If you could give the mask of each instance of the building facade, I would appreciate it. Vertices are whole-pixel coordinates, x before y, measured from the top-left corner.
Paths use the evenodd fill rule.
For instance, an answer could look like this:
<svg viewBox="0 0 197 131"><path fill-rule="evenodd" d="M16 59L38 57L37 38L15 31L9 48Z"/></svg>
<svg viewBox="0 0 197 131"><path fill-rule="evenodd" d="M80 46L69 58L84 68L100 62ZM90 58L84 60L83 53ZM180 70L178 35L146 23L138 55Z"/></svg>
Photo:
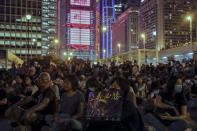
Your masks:
<svg viewBox="0 0 197 131"><path fill-rule="evenodd" d="M192 15L193 16L195 11L193 10L197 8L192 5L196 2L192 0L143 0L140 7L139 22L139 32L140 34L144 33L146 38L145 43L147 49L155 49L161 50L170 48L183 45L189 43L190 41L190 30L189 21L186 19L188 15ZM193 36L197 36L196 35L196 23L194 19L192 25L193 28L192 31ZM139 43L140 43L139 47L142 48L144 47L142 38L141 37ZM192 41L196 41L196 37L193 37Z"/></svg>
<svg viewBox="0 0 197 131"><path fill-rule="evenodd" d="M9 49L10 52L18 56L23 59L31 57L34 57L42 54L42 30L41 32L42 26L42 0L1 0L0 3L0 48L3 49ZM28 20L26 17L27 14L31 15L31 19Z"/></svg>
<svg viewBox="0 0 197 131"><path fill-rule="evenodd" d="M120 15L129 8L132 7L139 8L140 6L140 0L115 0L115 5L114 3L116 17L118 17Z"/></svg>
<svg viewBox="0 0 197 131"><path fill-rule="evenodd" d="M59 43L54 41L58 40L57 34L58 20L57 22L58 14L57 6L58 4L58 0L42 0L42 50L43 48L42 53L43 55L52 54L56 54L58 52L57 49Z"/></svg>
<svg viewBox="0 0 197 131"><path fill-rule="evenodd" d="M138 12L137 8L130 8L128 9L118 17L117 22L113 24L113 29L112 27L113 33L113 41L112 39L113 47L113 56L115 56L119 54L120 53L128 52L129 51L136 50L138 47L138 16L139 10Z"/></svg>
<svg viewBox="0 0 197 131"><path fill-rule="evenodd" d="M87 59L94 60L95 58L95 49L96 35L95 31L96 19L96 5L95 0L61 0L60 3L60 22L59 26L60 32L60 44L61 42L60 49L60 56L65 59L69 59L75 56L78 58L83 59Z"/></svg>

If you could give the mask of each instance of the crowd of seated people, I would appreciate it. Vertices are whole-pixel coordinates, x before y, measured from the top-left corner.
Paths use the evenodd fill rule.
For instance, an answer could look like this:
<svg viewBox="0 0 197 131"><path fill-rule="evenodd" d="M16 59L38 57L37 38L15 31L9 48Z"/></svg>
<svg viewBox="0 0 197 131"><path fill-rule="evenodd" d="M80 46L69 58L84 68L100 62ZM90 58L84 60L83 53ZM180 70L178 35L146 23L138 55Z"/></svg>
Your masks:
<svg viewBox="0 0 197 131"><path fill-rule="evenodd" d="M191 129L191 121L189 111L193 108L197 108L197 64L192 61L182 63L174 61L167 64L160 64L156 66L151 65L142 65L140 69L136 63L136 62L127 61L121 64L116 64L112 61L110 65L101 64L92 65L88 62L78 62L74 61L63 65L39 65L39 64L32 66L26 64L17 66L14 64L10 70L0 69L0 117L5 117L11 121L10 125L13 129L18 130L65 131L69 130L102 131L136 131L155 130L184 131ZM107 92L110 90L117 90L122 92L122 100L120 120L116 121L100 118L98 119L88 118L87 115L90 93L94 92Z"/></svg>

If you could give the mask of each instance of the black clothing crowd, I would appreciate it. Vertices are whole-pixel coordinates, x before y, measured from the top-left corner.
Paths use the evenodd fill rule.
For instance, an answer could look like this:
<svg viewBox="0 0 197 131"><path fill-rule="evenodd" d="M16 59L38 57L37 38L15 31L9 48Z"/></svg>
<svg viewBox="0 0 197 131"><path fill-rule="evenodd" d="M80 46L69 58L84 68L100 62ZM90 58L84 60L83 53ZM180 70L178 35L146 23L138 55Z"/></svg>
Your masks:
<svg viewBox="0 0 197 131"><path fill-rule="evenodd" d="M189 111L193 108L197 108L197 64L192 61L182 62L182 63L175 61L164 64L160 64L156 66L151 65L143 65L139 68L137 64L134 62L127 61L121 64L116 64L112 61L110 65L102 64L95 64L91 65L90 62L85 62L70 61L63 65L39 65L39 63L32 65L25 64L21 65L17 65L13 64L11 69L7 70L3 69L0 70L0 117L6 117L6 119L10 119L12 128L18 130L36 130L60 131L71 130L100 131L141 131L148 130L152 131L156 130L183 131L190 130L191 119ZM120 110L119 119L115 120L107 118L107 116L98 118L98 115L91 114L91 117L86 114L90 114L89 110L90 96L91 93L107 92L115 91L121 92L122 102ZM100 107L97 102L93 102L98 111ZM102 112L106 115L106 110Z"/></svg>

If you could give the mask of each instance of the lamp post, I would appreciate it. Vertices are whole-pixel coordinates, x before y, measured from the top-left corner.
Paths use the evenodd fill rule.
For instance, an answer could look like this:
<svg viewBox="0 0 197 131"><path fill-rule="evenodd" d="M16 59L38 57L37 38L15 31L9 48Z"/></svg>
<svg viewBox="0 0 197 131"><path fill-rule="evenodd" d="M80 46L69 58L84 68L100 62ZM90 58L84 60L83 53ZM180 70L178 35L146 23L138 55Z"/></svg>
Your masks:
<svg viewBox="0 0 197 131"><path fill-rule="evenodd" d="M105 57L106 55L106 50L105 49L103 50Z"/></svg>
<svg viewBox="0 0 197 131"><path fill-rule="evenodd" d="M73 55L73 53L71 51L70 53L64 52L63 54L65 57L66 55L69 61Z"/></svg>
<svg viewBox="0 0 197 131"><path fill-rule="evenodd" d="M145 34L141 34L141 38L143 39L144 51L145 64L147 64L146 49L145 45L146 43L146 38Z"/></svg>
<svg viewBox="0 0 197 131"><path fill-rule="evenodd" d="M187 16L187 20L190 21L190 44L192 44L192 50L194 53L194 46L192 42L192 17L191 16Z"/></svg>
<svg viewBox="0 0 197 131"><path fill-rule="evenodd" d="M29 45L30 47L29 42L29 22L32 16L28 14L26 16L27 23L28 33L28 43L27 48L28 46L27 50L28 48L28 55L27 60L29 60Z"/></svg>
<svg viewBox="0 0 197 131"><path fill-rule="evenodd" d="M36 46L36 58L37 56L37 46L36 39L32 39L33 45L34 46ZM31 54L32 54L32 53L31 52Z"/></svg>
<svg viewBox="0 0 197 131"><path fill-rule="evenodd" d="M103 28L103 32L106 32L107 31L107 27L104 26Z"/></svg>
<svg viewBox="0 0 197 131"><path fill-rule="evenodd" d="M59 55L59 40L58 39L54 39L54 43L56 44L56 53L58 57Z"/></svg>
<svg viewBox="0 0 197 131"><path fill-rule="evenodd" d="M121 44L119 43L118 42L117 46L119 49L119 55L120 53Z"/></svg>

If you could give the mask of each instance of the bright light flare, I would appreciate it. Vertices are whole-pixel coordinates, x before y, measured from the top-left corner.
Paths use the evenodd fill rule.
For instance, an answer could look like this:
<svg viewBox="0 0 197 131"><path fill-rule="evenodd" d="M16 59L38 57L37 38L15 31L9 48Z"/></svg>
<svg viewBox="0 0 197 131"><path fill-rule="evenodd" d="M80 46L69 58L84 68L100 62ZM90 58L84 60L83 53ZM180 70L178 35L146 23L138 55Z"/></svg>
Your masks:
<svg viewBox="0 0 197 131"><path fill-rule="evenodd" d="M141 34L141 38L145 39L145 34Z"/></svg>
<svg viewBox="0 0 197 131"><path fill-rule="evenodd" d="M191 16L187 16L187 20L190 21L192 20L192 17Z"/></svg>
<svg viewBox="0 0 197 131"><path fill-rule="evenodd" d="M28 14L26 16L27 21L28 20L30 20L32 16Z"/></svg>
<svg viewBox="0 0 197 131"><path fill-rule="evenodd" d="M59 43L59 40L55 39L54 41L56 44Z"/></svg>

